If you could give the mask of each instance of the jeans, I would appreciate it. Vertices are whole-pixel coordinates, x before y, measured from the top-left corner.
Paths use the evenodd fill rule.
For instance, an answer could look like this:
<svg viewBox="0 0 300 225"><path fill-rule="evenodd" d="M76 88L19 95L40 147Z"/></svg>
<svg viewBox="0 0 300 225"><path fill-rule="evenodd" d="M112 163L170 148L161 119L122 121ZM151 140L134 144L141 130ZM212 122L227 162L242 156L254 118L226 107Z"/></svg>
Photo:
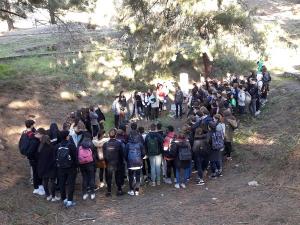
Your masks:
<svg viewBox="0 0 300 225"><path fill-rule="evenodd" d="M118 190L119 191L123 190L122 189L122 186L124 182L124 175L123 170L124 169L120 168L107 167L105 170L105 174L107 186L107 190L110 194L112 190L112 184L113 172L115 176L115 180Z"/></svg>
<svg viewBox="0 0 300 225"><path fill-rule="evenodd" d="M89 190L92 193L94 193L95 185L95 167L94 163L87 163L89 164L81 165L80 164L80 169L82 176L82 192L83 194L87 194Z"/></svg>
<svg viewBox="0 0 300 225"><path fill-rule="evenodd" d="M210 162L211 165L211 169L212 173L216 173L218 171L216 170L221 170L221 161L219 160L215 160Z"/></svg>
<svg viewBox="0 0 300 225"><path fill-rule="evenodd" d="M176 178L176 173L175 160L166 160L167 167L167 171L166 172L167 178L171 178L171 175L173 169L174 178L175 176Z"/></svg>
<svg viewBox="0 0 300 225"><path fill-rule="evenodd" d="M256 107L256 103L257 99L255 98L254 97L251 101L250 106L249 104L249 109L252 116L255 116L256 110L257 112Z"/></svg>
<svg viewBox="0 0 300 225"><path fill-rule="evenodd" d="M225 156L227 157L231 157L232 147L232 143L230 142L224 142L225 148L224 152L225 150Z"/></svg>
<svg viewBox="0 0 300 225"><path fill-rule="evenodd" d="M45 192L46 196L50 196L51 195L52 197L56 197L55 196L56 183L55 185L56 178L52 178L47 177L43 178L43 185ZM49 180L50 182L50 192L49 189Z"/></svg>
<svg viewBox="0 0 300 225"><path fill-rule="evenodd" d="M189 176L189 168L184 168L186 169L180 168L176 168L176 182L177 184L181 183L185 183L183 184L187 183L187 180Z"/></svg>
<svg viewBox="0 0 300 225"><path fill-rule="evenodd" d="M38 189L41 184L42 186L42 180L43 179L39 178L37 168L37 161L33 160L29 160L30 165L32 169L33 179L33 181L34 189Z"/></svg>
<svg viewBox="0 0 300 225"><path fill-rule="evenodd" d="M73 198L75 187L76 178L77 172L76 168L70 168L62 169L64 168L60 168L58 169L59 185L61 194L61 198L62 200L66 199L66 182L68 186L67 195L68 202L69 201L73 201Z"/></svg>
<svg viewBox="0 0 300 225"><path fill-rule="evenodd" d="M182 117L182 103L177 103L175 104L176 108L176 118L178 118L178 110L179 112L179 116Z"/></svg>
<svg viewBox="0 0 300 225"><path fill-rule="evenodd" d="M141 170L142 169L134 170L129 169L128 172L129 180L129 184L130 190L137 191L139 191L140 184L140 180ZM134 179L135 177L135 181L134 183Z"/></svg>
<svg viewBox="0 0 300 225"><path fill-rule="evenodd" d="M152 182L156 182L154 181L160 182L161 176L161 169L162 159L162 155L157 155L155 156L149 156L150 163L151 167L151 178Z"/></svg>

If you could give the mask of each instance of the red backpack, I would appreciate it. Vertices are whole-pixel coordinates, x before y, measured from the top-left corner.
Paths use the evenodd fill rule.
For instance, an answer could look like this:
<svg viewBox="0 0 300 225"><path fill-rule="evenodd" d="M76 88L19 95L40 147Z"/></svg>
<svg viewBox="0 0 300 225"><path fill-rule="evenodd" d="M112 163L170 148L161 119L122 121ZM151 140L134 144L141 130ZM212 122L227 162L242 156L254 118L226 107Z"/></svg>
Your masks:
<svg viewBox="0 0 300 225"><path fill-rule="evenodd" d="M92 151L90 148L85 148L82 146L80 146L79 149L78 154L78 158L79 164L86 164L92 162L93 162L93 158Z"/></svg>

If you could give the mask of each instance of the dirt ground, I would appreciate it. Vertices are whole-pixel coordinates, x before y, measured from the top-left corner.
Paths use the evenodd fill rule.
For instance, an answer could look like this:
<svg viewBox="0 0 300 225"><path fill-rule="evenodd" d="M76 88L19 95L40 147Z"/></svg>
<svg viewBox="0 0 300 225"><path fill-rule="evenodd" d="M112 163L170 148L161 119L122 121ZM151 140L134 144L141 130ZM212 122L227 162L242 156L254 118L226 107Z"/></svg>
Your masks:
<svg viewBox="0 0 300 225"><path fill-rule="evenodd" d="M17 146L19 135L23 128L23 119L29 115L34 115L39 126L47 126L52 120L61 124L67 113L81 106L89 105L89 96L75 101L63 101L57 93L61 91L63 87L50 79L33 77L29 76L19 79L19 83L29 85L21 89L19 85L13 87L6 85L5 81L0 81L0 139L5 148L0 150L0 214L1 224L127 224L181 224L224 225L242 224L259 225L295 225L300 224L300 178L299 174L300 164L300 85L299 80L288 77L274 76L269 101L259 117L255 119L247 117L241 118L241 125L236 134L234 148L234 160L225 164L224 176L216 180L209 180L205 186L200 187L195 185L195 173L185 190L177 190L172 186L164 184L158 187L142 186L141 195L137 197L128 196L105 198L105 189L99 190L96 194L96 201L82 201L80 193L80 174L78 174L75 200L78 204L74 208L66 209L59 203L50 203L43 199L32 194L32 187L29 183L29 166L27 160L20 156ZM275 11L267 11L272 8L264 1L255 0L251 3L265 8L267 13L280 13L280 4L284 1L267 1L276 3ZM248 186L248 182L255 180L260 184L256 187ZM178 127L183 124L169 119L168 122ZM125 191L129 188L126 182Z"/></svg>

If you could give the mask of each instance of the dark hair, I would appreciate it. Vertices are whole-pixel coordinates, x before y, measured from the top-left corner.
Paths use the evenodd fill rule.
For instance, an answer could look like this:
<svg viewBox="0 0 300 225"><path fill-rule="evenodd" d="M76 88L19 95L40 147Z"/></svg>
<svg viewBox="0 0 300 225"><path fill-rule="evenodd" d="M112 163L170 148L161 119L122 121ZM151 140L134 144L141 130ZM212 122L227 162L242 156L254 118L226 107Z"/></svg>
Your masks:
<svg viewBox="0 0 300 225"><path fill-rule="evenodd" d="M47 135L47 131L43 128L38 128L36 132L37 133L44 135Z"/></svg>
<svg viewBox="0 0 300 225"><path fill-rule="evenodd" d="M97 137L99 138L97 139L101 139L105 133L105 130L100 130L98 133Z"/></svg>
<svg viewBox="0 0 300 225"><path fill-rule="evenodd" d="M143 127L138 127L138 130L140 134L143 134L145 132L145 128Z"/></svg>
<svg viewBox="0 0 300 225"><path fill-rule="evenodd" d="M131 129L133 130L137 130L137 124L138 123L134 122L132 123L131 124Z"/></svg>
<svg viewBox="0 0 300 225"><path fill-rule="evenodd" d="M117 133L115 128L112 128L109 132L109 137L111 138L115 138L116 137L116 133Z"/></svg>
<svg viewBox="0 0 300 225"><path fill-rule="evenodd" d="M64 130L60 132L60 137L63 139L61 140L66 140L69 135L69 131L68 130Z"/></svg>
<svg viewBox="0 0 300 225"><path fill-rule="evenodd" d="M34 120L28 119L30 120L26 120L25 123L26 128L29 128L35 124Z"/></svg>
<svg viewBox="0 0 300 225"><path fill-rule="evenodd" d="M119 125L119 129L124 130L122 131L126 132L126 125L123 123Z"/></svg>
<svg viewBox="0 0 300 225"><path fill-rule="evenodd" d="M55 123L51 123L50 125L49 132L49 136L51 140L57 138L59 138L59 132L58 125Z"/></svg>
<svg viewBox="0 0 300 225"><path fill-rule="evenodd" d="M153 122L150 126L150 130L153 131L155 131L156 127L156 126Z"/></svg>
<svg viewBox="0 0 300 225"><path fill-rule="evenodd" d="M91 106L89 108L90 111L94 112L94 108L95 107Z"/></svg>
<svg viewBox="0 0 300 225"><path fill-rule="evenodd" d="M156 125L158 130L161 130L162 128L162 124L161 123L157 123L157 125Z"/></svg>
<svg viewBox="0 0 300 225"><path fill-rule="evenodd" d="M174 127L170 125L167 127L167 129L169 132L173 132L174 131Z"/></svg>

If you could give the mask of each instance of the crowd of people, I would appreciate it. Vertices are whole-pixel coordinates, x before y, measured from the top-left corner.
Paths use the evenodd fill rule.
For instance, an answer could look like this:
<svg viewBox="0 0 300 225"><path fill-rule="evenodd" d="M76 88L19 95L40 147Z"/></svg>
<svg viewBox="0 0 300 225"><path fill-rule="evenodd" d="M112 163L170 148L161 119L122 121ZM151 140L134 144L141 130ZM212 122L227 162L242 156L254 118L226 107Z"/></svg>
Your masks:
<svg viewBox="0 0 300 225"><path fill-rule="evenodd" d="M229 77L223 81L213 80L208 80L200 86L194 84L189 96L185 96L179 87L176 87L173 101L176 109L175 118L183 118L183 104L187 103L188 109L186 113L187 118L178 129L170 125L166 126L164 131L162 124L155 120L161 111L166 110L166 101L171 101L163 86L159 85L156 91L149 90L145 95L135 91L132 114L139 116L144 119L154 120L149 127L140 126L135 122L129 122L126 117L127 102L123 92L117 97L112 105L112 111L115 116L115 128L110 129L107 136L104 127L105 117L99 106L81 109L76 112L70 114L60 131L56 123L52 123L48 129L42 128L35 129L35 120L25 120L26 130L22 133L19 143L19 147L21 154L27 157L32 168L34 189L33 194L45 196L48 201L62 201L67 208L75 205L74 198L75 185L77 175L80 171L82 178L81 186L82 200L95 199L97 189L106 187L106 197L112 196L112 187L114 182L117 189L115 193L119 196L124 194L123 189L127 179L129 184L128 194L132 196L138 196L140 192L140 186L147 183L154 187L159 185L163 182L167 184L174 184L176 189L185 189L191 177L193 169L197 172L196 185L204 185L208 178L215 179L223 175L223 165L226 160L231 160L232 146L234 130L238 128L239 122L236 117L249 111L253 117L259 115L261 107L266 103L271 77L263 65L260 73L253 72L249 77Z"/></svg>

